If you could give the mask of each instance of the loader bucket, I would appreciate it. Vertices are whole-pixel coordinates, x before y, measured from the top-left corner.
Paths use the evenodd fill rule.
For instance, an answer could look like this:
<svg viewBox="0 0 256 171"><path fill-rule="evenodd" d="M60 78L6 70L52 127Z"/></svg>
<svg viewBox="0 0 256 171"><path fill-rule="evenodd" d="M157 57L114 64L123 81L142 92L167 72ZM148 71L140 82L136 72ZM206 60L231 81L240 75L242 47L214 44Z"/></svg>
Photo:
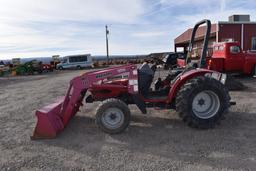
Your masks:
<svg viewBox="0 0 256 171"><path fill-rule="evenodd" d="M33 136L31 138L32 140L39 139L48 139L55 138L57 134L63 130L64 128L64 126L61 115L61 110L65 97L61 97L63 98L60 98L53 103L42 108L36 111L36 115L38 120L35 128Z"/></svg>

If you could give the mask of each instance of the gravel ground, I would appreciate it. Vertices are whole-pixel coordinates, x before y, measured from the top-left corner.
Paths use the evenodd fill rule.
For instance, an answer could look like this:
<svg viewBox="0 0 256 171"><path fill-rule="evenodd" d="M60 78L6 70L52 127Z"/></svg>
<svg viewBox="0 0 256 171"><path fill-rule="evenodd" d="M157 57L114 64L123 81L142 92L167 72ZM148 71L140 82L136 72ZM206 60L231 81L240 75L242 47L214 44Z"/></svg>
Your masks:
<svg viewBox="0 0 256 171"><path fill-rule="evenodd" d="M131 125L127 131L119 135L108 135L99 130L94 122L95 109L97 104L89 104L83 107L79 113L75 116L63 133L60 134L56 139L50 140L31 141L30 138L36 123L35 110L53 101L58 96L64 95L68 86L69 80L75 76L80 74L81 71L66 71L58 74L54 73L40 76L33 76L6 78L0 78L0 170L22 170L26 171L31 170L112 170L179 170L183 171L194 170L205 170L212 171L223 170L227 171L232 170L256 170L256 103L255 105L256 94L255 79L251 78L241 78L244 84L248 86L248 90L241 92L231 92L232 99L236 101L237 105L232 107L225 120L214 129L202 131L190 128L183 124L174 111L164 110L165 111L152 110L146 115L142 115L135 107L131 107L133 115Z"/></svg>

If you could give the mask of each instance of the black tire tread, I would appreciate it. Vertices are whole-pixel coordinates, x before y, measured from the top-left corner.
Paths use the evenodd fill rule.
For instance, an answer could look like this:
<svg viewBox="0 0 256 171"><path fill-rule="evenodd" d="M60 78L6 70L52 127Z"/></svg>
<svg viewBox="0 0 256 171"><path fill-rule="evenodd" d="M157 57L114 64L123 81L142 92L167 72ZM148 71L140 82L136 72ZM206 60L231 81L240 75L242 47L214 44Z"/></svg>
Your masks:
<svg viewBox="0 0 256 171"><path fill-rule="evenodd" d="M98 107L96 111L96 123L99 127L102 130L107 133L112 134L118 134L122 132L129 126L131 115L130 111L127 105L121 100L114 98L109 98L111 99L107 99L102 102L101 103ZM102 115L104 112L106 110L111 107L116 107L123 111L124 115L124 122L122 126L117 129L109 129L105 127L101 120Z"/></svg>
<svg viewBox="0 0 256 171"><path fill-rule="evenodd" d="M205 129L212 128L217 124L224 118L224 114L228 112L228 108L230 107L230 98L231 100L229 93L227 89L223 84L216 80L212 78L208 77L200 76L187 81L180 89L176 97L176 109L178 113L181 118L188 126L201 129ZM212 118L206 119L201 119L197 117L193 113L191 106L192 101L191 96L195 90L202 90L207 89L209 88L214 91L217 91L220 98L220 100L221 104L220 109L216 115Z"/></svg>

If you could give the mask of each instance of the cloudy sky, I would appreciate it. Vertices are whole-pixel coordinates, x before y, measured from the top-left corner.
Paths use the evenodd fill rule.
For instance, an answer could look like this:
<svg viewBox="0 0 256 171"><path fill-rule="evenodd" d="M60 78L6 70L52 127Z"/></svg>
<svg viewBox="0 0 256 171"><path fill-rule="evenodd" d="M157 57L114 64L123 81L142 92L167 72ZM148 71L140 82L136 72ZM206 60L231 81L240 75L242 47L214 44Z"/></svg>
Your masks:
<svg viewBox="0 0 256 171"><path fill-rule="evenodd" d="M105 25L108 24L110 31L110 53L114 55L131 54L145 54L153 52L166 51L173 51L173 39L189 27L193 26L195 22L204 18L210 19L214 22L221 20L227 20L228 15L237 14L250 14L252 20L256 20L255 10L256 6L255 0L0 0L0 59L19 57L34 57L51 56L56 54L63 55L87 53L94 55L105 55Z"/></svg>

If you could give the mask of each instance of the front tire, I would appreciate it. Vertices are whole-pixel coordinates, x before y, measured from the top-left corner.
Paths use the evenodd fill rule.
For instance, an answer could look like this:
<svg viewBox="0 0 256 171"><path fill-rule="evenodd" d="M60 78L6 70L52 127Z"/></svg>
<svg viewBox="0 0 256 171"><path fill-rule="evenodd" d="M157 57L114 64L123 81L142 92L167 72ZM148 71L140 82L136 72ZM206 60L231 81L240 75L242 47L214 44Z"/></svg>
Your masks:
<svg viewBox="0 0 256 171"><path fill-rule="evenodd" d="M176 108L178 113L185 123L191 127L206 129L214 127L224 116L225 113L227 112L230 105L230 97L227 88L220 82L212 78L206 77L197 77L190 80L182 86L177 95L176 102Z"/></svg>
<svg viewBox="0 0 256 171"><path fill-rule="evenodd" d="M105 132L111 134L117 134L122 132L129 126L130 120L130 111L127 105L122 101L118 99L110 98L112 99L108 99L102 102L99 106L96 113L96 122L99 127Z"/></svg>

